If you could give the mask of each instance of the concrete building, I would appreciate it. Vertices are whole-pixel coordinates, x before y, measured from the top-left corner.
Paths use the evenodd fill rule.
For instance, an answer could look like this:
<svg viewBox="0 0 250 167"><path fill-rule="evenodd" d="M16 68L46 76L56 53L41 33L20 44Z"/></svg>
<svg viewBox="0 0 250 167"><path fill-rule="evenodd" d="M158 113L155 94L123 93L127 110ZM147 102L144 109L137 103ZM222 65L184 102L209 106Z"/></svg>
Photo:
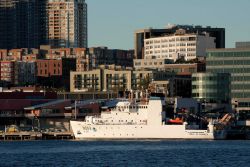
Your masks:
<svg viewBox="0 0 250 167"><path fill-rule="evenodd" d="M103 74L103 91L107 91L109 90L116 91L120 91L131 90L131 75L132 75L130 70L120 70L122 71L114 70L104 69Z"/></svg>
<svg viewBox="0 0 250 167"><path fill-rule="evenodd" d="M88 49L84 48L75 48L74 50L76 57L76 71L87 71L91 70L93 66L92 61L92 60L89 55L88 53Z"/></svg>
<svg viewBox="0 0 250 167"><path fill-rule="evenodd" d="M101 69L96 69L96 70L81 72L70 72L70 92L80 92L95 91L102 91L103 89L103 85L102 83L103 79L103 74Z"/></svg>
<svg viewBox="0 0 250 167"><path fill-rule="evenodd" d="M79 72L71 72L70 75L70 88L71 92L98 91L108 91L131 90L131 71L129 70L120 70L100 69L95 69L91 71Z"/></svg>
<svg viewBox="0 0 250 167"><path fill-rule="evenodd" d="M144 90L148 88L150 83L152 82L153 78L153 71L151 70L135 70L133 71L132 72L132 76L131 81L132 89L135 90Z"/></svg>
<svg viewBox="0 0 250 167"><path fill-rule="evenodd" d="M41 22L41 1L37 0L0 0L0 37L1 35L0 42L0 48L4 49L23 48L38 48L41 43L44 36L42 29L43 24Z"/></svg>
<svg viewBox="0 0 250 167"><path fill-rule="evenodd" d="M206 49L213 48L215 48L215 39L214 37L210 37L208 33L202 34L201 32L200 34L194 33L188 33L183 29L178 29L174 34L158 37L152 37L144 40L144 59L170 59L174 61L178 60L176 59L184 58L186 61L194 59L198 57L205 57L206 53Z"/></svg>
<svg viewBox="0 0 250 167"><path fill-rule="evenodd" d="M170 62L169 60L163 59L134 59L134 69L137 70L145 70L147 69L165 71L174 72L178 74L191 74L195 72L205 72L206 68L205 63L184 63L180 64L176 63L175 64Z"/></svg>
<svg viewBox="0 0 250 167"><path fill-rule="evenodd" d="M111 91L115 92L129 90L127 91L134 90L142 90L149 89L150 91L157 92L167 93L170 97L191 97L191 75L176 75L175 73L167 72L156 71L146 70L139 71L127 70L117 69L119 68L108 69L102 68L104 69L97 69L89 71L75 72L70 72L70 92L77 92L100 91ZM150 87L153 82L154 88Z"/></svg>
<svg viewBox="0 0 250 167"><path fill-rule="evenodd" d="M235 45L236 48L250 48L250 41L245 41L247 42L236 42Z"/></svg>
<svg viewBox="0 0 250 167"><path fill-rule="evenodd" d="M205 32L209 34L211 37L215 37L215 40L216 48L225 48L225 29L223 28L213 28L208 26L208 27L197 26L183 25L172 25L162 29L153 29L153 28L138 30L134 33L135 54L135 58L138 59L144 59L145 56L144 55L145 48L144 44L145 40L151 38L155 37L159 37L173 34L180 28L186 30L186 33L201 33Z"/></svg>
<svg viewBox="0 0 250 167"><path fill-rule="evenodd" d="M81 47L87 47L87 5L85 1L86 0L48 0L46 4L46 14L47 38L50 45L61 48L62 47L72 48Z"/></svg>

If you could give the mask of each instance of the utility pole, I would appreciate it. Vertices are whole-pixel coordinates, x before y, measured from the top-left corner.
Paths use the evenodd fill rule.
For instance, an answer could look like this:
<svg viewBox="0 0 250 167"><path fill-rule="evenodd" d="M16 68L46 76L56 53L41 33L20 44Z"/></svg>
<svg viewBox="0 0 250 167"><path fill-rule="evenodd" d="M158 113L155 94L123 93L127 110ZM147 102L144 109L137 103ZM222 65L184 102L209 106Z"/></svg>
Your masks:
<svg viewBox="0 0 250 167"><path fill-rule="evenodd" d="M77 100L75 100L75 121L77 117L76 115L76 111L77 113L76 108Z"/></svg>

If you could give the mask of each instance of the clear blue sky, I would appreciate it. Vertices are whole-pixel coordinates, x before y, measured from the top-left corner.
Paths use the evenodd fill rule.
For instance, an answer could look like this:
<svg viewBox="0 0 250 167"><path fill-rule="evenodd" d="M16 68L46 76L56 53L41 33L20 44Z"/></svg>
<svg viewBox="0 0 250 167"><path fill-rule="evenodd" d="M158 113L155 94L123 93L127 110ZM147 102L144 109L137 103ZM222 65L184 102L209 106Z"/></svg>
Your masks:
<svg viewBox="0 0 250 167"><path fill-rule="evenodd" d="M177 24L182 24L197 25L217 27L221 27L226 29L226 47L234 47L235 41L250 41L250 0L86 0L88 7L88 27L89 47L96 46L107 46L113 49L134 49L134 38L133 34L135 30L151 27L156 28L164 28L168 23Z"/></svg>

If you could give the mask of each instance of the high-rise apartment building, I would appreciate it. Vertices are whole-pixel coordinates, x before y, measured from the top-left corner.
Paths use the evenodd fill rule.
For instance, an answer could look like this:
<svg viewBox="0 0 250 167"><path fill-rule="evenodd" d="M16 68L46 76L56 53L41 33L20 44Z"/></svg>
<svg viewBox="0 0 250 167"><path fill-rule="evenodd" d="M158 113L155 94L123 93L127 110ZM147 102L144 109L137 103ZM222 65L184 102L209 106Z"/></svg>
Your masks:
<svg viewBox="0 0 250 167"><path fill-rule="evenodd" d="M44 35L42 29L43 24L41 24L41 4L40 0L0 0L0 37L1 35L0 42L0 49L27 48L38 48L43 40L41 39Z"/></svg>
<svg viewBox="0 0 250 167"><path fill-rule="evenodd" d="M47 39L49 44L55 47L65 47L69 48L70 47L82 47L86 48L87 46L87 5L85 1L86 0L47 0L46 5L46 29Z"/></svg>

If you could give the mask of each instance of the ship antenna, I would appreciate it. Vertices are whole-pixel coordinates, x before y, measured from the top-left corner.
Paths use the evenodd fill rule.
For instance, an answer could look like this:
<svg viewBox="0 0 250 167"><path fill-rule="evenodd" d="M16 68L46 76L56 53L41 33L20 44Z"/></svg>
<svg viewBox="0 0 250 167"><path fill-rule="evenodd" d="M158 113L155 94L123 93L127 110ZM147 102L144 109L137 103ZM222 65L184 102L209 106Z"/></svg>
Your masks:
<svg viewBox="0 0 250 167"><path fill-rule="evenodd" d="M146 96L145 94L146 98L145 96L146 99L146 103L148 100L148 90L146 88Z"/></svg>
<svg viewBox="0 0 250 167"><path fill-rule="evenodd" d="M131 88L130 92L130 96L132 98L130 99L132 103L133 99L133 90Z"/></svg>

